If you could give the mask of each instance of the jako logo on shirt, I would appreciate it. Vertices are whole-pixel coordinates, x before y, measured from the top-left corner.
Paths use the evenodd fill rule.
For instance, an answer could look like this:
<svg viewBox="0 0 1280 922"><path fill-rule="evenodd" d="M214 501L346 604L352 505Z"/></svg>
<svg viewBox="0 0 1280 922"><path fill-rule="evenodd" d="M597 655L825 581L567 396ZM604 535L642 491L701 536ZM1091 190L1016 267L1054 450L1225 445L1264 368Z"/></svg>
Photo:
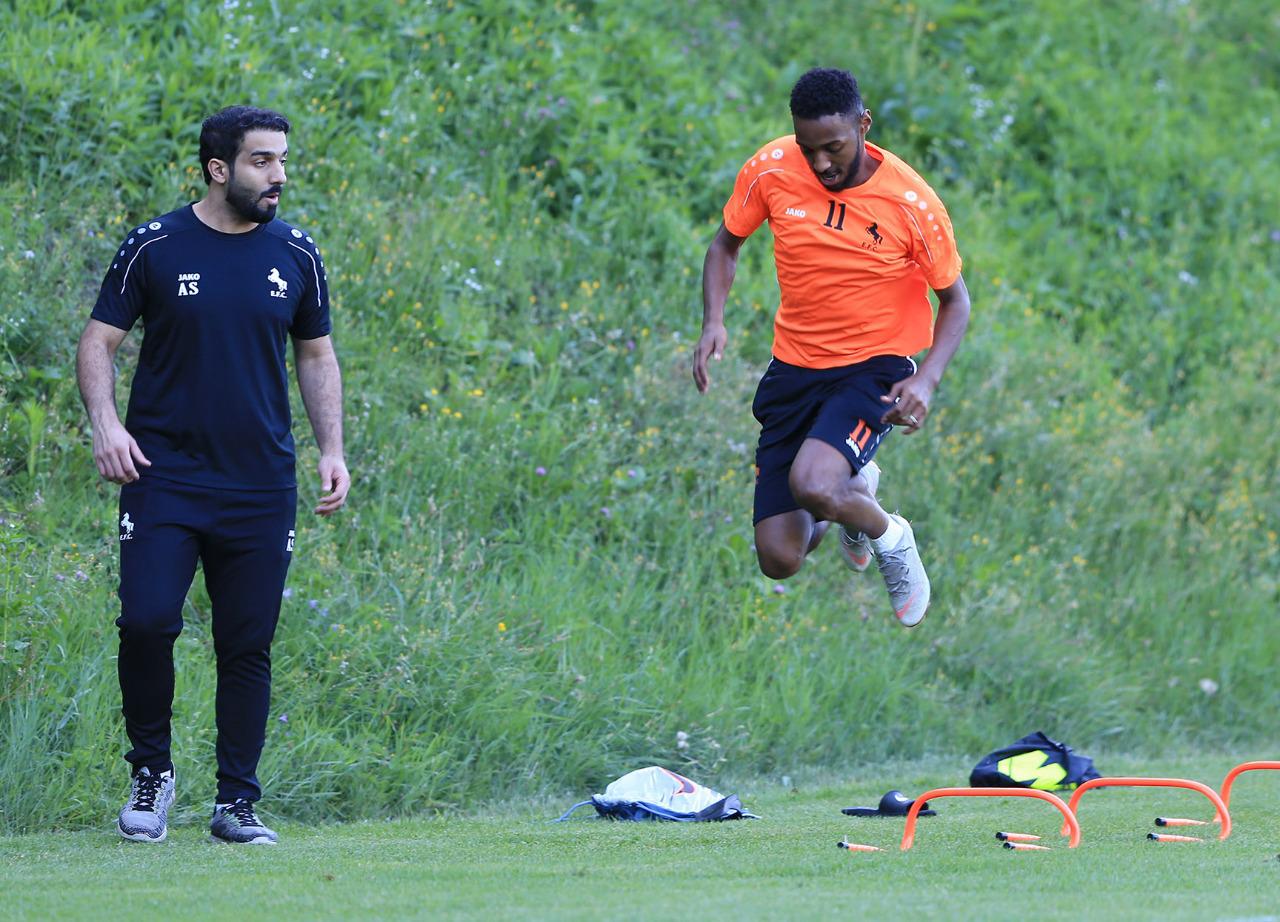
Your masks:
<svg viewBox="0 0 1280 922"><path fill-rule="evenodd" d="M792 216L802 218L806 217L806 212L805 210L792 207L788 207L784 213L788 216Z"/></svg>
<svg viewBox="0 0 1280 922"><path fill-rule="evenodd" d="M120 541L132 540L135 524L131 521L129 513L125 512L120 521L120 526L121 530L119 538Z"/></svg>
<svg viewBox="0 0 1280 922"><path fill-rule="evenodd" d="M187 296L199 294L199 287L200 273L183 273L178 276L179 287L178 292L178 296Z"/></svg>
<svg viewBox="0 0 1280 922"><path fill-rule="evenodd" d="M287 297L288 282L280 276L278 268L273 267L267 277L268 281L272 282L276 286L276 290L268 292L272 297L281 298Z"/></svg>

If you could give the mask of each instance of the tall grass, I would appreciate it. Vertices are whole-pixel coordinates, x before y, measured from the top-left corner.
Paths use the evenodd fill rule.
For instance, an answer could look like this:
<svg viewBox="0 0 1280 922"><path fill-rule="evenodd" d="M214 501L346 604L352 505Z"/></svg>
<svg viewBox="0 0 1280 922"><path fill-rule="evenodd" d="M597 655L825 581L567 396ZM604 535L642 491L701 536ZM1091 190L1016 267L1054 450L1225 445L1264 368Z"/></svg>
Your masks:
<svg viewBox="0 0 1280 922"><path fill-rule="evenodd" d="M683 766L699 778L933 752L975 755L1039 727L1077 744L1148 752L1181 743L1264 747L1274 740L1280 445L1276 392L1280 294L1276 108L1280 22L1268 4L884 4L795 3L782 23L770 9L718 3L250 3L162 7L126 0L89 6L48 0L0 9L0 209L16 218L0 224L0 728L0 800L9 828L98 823L121 795L123 738L114 673L115 491L95 476L71 370L73 347L112 249L128 226L198 195L197 121L220 104L249 100L283 109L295 122L284 216L314 233L327 259L348 398L348 450L357 481L349 509L332 522L303 522L276 645L273 711L262 771L274 809L302 819L401 814L546 788L586 790L643 761ZM959 233L975 314L926 433L885 446L883 498L914 520L935 585L935 606L922 630L900 631L873 576L850 579L827 549L782 588L758 576L750 543L754 383L768 356L776 288L764 235L747 243L729 309L730 349L704 399L688 383L688 347L698 333L700 261L740 162L764 140L789 131L785 96L796 75L818 62L853 68L875 118L873 138L916 164L946 198ZM174 740L185 799L212 797L213 677L207 601L198 578L183 616ZM302 500L314 494L314 446L300 432ZM129 338L121 366L123 394L137 337Z"/></svg>

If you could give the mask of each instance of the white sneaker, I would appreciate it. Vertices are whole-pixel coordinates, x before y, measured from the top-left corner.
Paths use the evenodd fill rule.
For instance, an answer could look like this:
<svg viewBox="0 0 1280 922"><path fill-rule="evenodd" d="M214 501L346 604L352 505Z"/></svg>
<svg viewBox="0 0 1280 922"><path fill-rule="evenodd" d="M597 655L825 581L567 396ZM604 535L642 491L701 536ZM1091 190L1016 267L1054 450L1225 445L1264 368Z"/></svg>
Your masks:
<svg viewBox="0 0 1280 922"><path fill-rule="evenodd" d="M896 617L905 627L914 627L924 619L931 595L930 582L919 555L911 526L904 518L895 514L889 514L903 529L902 538L894 548L876 554L878 566L887 588Z"/></svg>
<svg viewBox="0 0 1280 922"><path fill-rule="evenodd" d="M263 824L257 816L251 801L239 799L230 804L216 806L210 824L211 838L216 841L240 844L275 844L279 841L277 834Z"/></svg>
<svg viewBox="0 0 1280 922"><path fill-rule="evenodd" d="M164 841L167 835L167 812L174 802L176 794L176 783L172 770L153 774L146 766L133 775L130 799L120 812L117 827L119 834L127 840L158 843Z"/></svg>
<svg viewBox="0 0 1280 922"><path fill-rule="evenodd" d="M862 531L851 533L841 526L839 537L839 544L843 559L848 567L855 572L864 572L868 567L873 557L868 537ZM868 482L870 495L874 498L877 492L881 471L876 462L872 461L863 467L861 472Z"/></svg>

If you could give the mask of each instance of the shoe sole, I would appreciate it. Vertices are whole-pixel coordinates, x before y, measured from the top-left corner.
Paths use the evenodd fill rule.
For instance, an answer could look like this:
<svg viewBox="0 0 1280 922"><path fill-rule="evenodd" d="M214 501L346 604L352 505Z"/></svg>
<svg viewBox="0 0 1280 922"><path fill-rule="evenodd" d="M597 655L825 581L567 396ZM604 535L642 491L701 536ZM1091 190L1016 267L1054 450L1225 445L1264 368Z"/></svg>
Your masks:
<svg viewBox="0 0 1280 922"><path fill-rule="evenodd" d="M167 837L167 828L163 831L159 837L152 837L142 833L127 833L117 824L117 830L120 836L125 840L149 843L160 843L165 841Z"/></svg>
<svg viewBox="0 0 1280 922"><path fill-rule="evenodd" d="M279 841L261 836L243 842L226 839L210 834L209 839L213 843L233 845L276 845Z"/></svg>

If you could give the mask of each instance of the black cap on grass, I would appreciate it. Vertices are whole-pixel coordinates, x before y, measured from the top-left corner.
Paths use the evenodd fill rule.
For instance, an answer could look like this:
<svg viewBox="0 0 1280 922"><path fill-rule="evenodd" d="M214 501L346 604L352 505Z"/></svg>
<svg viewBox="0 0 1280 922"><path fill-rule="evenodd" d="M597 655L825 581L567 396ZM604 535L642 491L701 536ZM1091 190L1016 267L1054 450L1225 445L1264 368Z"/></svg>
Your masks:
<svg viewBox="0 0 1280 922"><path fill-rule="evenodd" d="M915 801L906 797L899 790L890 790L881 799L877 807L849 807L841 809L843 814L851 816L876 816L883 817L907 815ZM918 816L936 816L936 811L929 809L927 802L922 804Z"/></svg>

